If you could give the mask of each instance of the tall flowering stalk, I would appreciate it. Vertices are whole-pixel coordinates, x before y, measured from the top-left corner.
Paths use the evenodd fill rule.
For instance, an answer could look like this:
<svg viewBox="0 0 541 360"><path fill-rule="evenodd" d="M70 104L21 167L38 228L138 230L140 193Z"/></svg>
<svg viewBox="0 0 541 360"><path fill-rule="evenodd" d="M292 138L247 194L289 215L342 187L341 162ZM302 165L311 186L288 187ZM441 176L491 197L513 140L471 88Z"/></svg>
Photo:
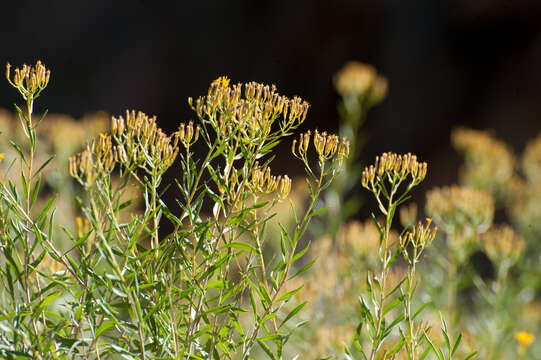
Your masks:
<svg viewBox="0 0 541 360"><path fill-rule="evenodd" d="M13 145L19 153L21 162L24 163L25 171L21 172L21 177L23 189L25 226L31 228L33 223L31 211L36 199L40 186L41 177L39 177L39 172L34 172L34 159L37 148L37 142L36 127L44 117L46 113L36 122L33 118L33 114L34 102L49 83L50 72L39 60L34 67L24 64L22 68L16 68L12 79L11 74L11 65L8 63L6 67L6 77L11 86L18 90L25 101L26 108L24 110L15 105L24 132L29 141L28 156L23 155L22 149L13 143ZM28 311L33 312L32 306L30 277L29 264L35 261L35 257L31 250L35 247L35 241L31 240L29 231L25 231L23 237L23 254L24 286ZM34 339L39 342L39 332L35 316L32 320L32 325L34 332ZM40 287L39 278L36 286ZM42 322L45 323L45 318L41 317Z"/></svg>
<svg viewBox="0 0 541 360"><path fill-rule="evenodd" d="M380 240L379 253L380 267L378 275L368 275L366 287L368 292L369 303L362 296L360 302L361 315L367 324L370 343L368 353L364 352L363 347L359 339L355 343L365 359L374 360L387 337L396 325L403 321L404 315L400 315L390 322L386 321L386 315L401 302L389 302L389 299L394 297L401 284L389 291L387 281L390 268L400 253L390 240L390 233L393 220L397 207L407 200L408 193L425 178L427 171L427 164L423 162L418 162L416 156L411 154L400 155L393 153L385 153L376 158L375 164L365 168L362 175L362 186L372 192L379 206L380 211L385 217L385 223L381 224L373 217L380 233ZM400 343L382 356L385 359L400 351L403 343ZM363 326L362 322L359 327L358 336ZM374 306L368 306L370 302Z"/></svg>

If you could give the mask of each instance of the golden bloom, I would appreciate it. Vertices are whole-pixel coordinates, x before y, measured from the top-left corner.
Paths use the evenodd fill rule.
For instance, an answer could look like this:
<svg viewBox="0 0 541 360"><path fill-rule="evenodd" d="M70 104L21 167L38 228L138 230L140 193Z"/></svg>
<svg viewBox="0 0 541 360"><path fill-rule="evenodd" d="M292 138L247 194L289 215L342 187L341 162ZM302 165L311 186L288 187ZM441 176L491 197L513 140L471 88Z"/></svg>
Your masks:
<svg viewBox="0 0 541 360"><path fill-rule="evenodd" d="M5 155L4 153L0 153L0 160L4 159Z"/></svg>
<svg viewBox="0 0 541 360"><path fill-rule="evenodd" d="M524 331L518 331L520 332L515 332L514 337L515 335L515 339L521 347L526 347L532 344L535 339L535 336L531 333Z"/></svg>
<svg viewBox="0 0 541 360"><path fill-rule="evenodd" d="M38 60L35 66L28 66L24 63L22 68L15 68L13 79L11 77L11 66L8 62L6 66L6 77L9 83L19 91L25 100L37 98L41 92L48 84L50 77L50 70L47 70L45 66Z"/></svg>
<svg viewBox="0 0 541 360"><path fill-rule="evenodd" d="M266 85L254 82L250 82L244 85L240 83L232 85L227 77L221 77L211 83L206 96L200 97L195 101L191 98L187 99L189 104L203 122L210 123L218 135L227 136L238 133L244 141L256 141L264 139L271 133L271 127L277 118L282 117L280 128L283 132L297 127L305 120L309 104L305 101L297 97L291 99L278 94L274 85Z"/></svg>
<svg viewBox="0 0 541 360"><path fill-rule="evenodd" d="M332 157L336 152L338 145L339 141L338 136L332 134L328 135L326 132L320 133L315 129L314 140L313 139L315 150L322 162L323 161Z"/></svg>
<svg viewBox="0 0 541 360"><path fill-rule="evenodd" d="M126 111L126 120L121 116L112 120L112 135L118 144L116 152L118 153L118 160L125 166L129 168L134 164L148 172L152 172L156 169L162 173L172 165L179 151L178 147L179 133L174 134L173 139L165 134L157 125L157 121L156 116L150 117L140 111L137 112L133 111ZM188 134L190 143L194 143L197 139L198 129L194 136L193 124L190 123L185 129L184 138L179 140L187 141Z"/></svg>
<svg viewBox="0 0 541 360"><path fill-rule="evenodd" d="M370 190L375 190L378 184L382 184L386 179L390 182L400 182L406 179L410 174L412 179L412 185L417 185L425 178L427 171L427 162L418 162L416 156L409 153L403 155L399 155L394 153L384 153L376 158L375 164L365 168L362 174L362 178L361 180L362 186Z"/></svg>
<svg viewBox="0 0 541 360"><path fill-rule="evenodd" d="M283 199L288 196L288 195L291 190L291 179L287 175L281 176L275 176L271 175L271 171L270 167L266 166L262 168L256 168L252 173L251 180L248 185L252 191L258 193L269 194L273 192L277 192L278 199Z"/></svg>
<svg viewBox="0 0 541 360"><path fill-rule="evenodd" d="M456 234L460 236L465 237L484 232L491 226L495 210L494 205L494 200L490 194L474 189L454 185L450 186L431 189L427 194L425 210L444 231L449 234Z"/></svg>
<svg viewBox="0 0 541 360"><path fill-rule="evenodd" d="M310 129L309 130L305 133L301 133L298 141L293 139L291 151L294 156L304 161L307 166L308 162L307 157L308 150L311 139L320 163L321 164L327 161L331 160L332 164L331 166L336 166L340 167L344 159L349 156L350 148L350 142L345 138L341 139L336 135L325 132L321 133L316 129L312 138Z"/></svg>
<svg viewBox="0 0 541 360"><path fill-rule="evenodd" d="M400 238L401 246L404 248L409 245L422 250L428 246L434 239L437 232L437 226L431 228L432 219L427 218L424 225L420 220L416 226L412 227L412 229L408 231Z"/></svg>
<svg viewBox="0 0 541 360"><path fill-rule="evenodd" d="M194 144L199 138L200 127L199 125L194 129L193 123L191 120L186 126L183 122L179 127L179 130L175 133L176 139L180 140L183 145L187 148Z"/></svg>

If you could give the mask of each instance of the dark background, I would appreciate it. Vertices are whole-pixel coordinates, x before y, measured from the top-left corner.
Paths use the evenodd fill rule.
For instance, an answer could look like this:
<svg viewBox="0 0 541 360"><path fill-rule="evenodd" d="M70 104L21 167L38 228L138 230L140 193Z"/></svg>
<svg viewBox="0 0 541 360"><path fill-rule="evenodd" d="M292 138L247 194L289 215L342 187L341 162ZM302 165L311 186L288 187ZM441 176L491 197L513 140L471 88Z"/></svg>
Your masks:
<svg viewBox="0 0 541 360"><path fill-rule="evenodd" d="M38 112L46 107L52 112L70 114L75 117L100 110L116 115L130 107L157 115L162 128L174 131L180 122L193 118L185 98L203 95L211 81L221 75L229 76L233 82L254 81L277 84L280 93L290 96L299 95L312 104L305 127L332 130L337 128L336 106L338 98L332 87L332 75L349 59L372 64L391 81L387 100L370 112L365 128L369 138L362 155L364 163L372 162L375 155L384 151L412 152L430 163L428 183L422 188L455 182L461 158L450 149L449 130L459 125L492 130L520 154L525 143L541 130L541 0L471 0L448 1L428 0L360 0L186 1L2 1L0 5L0 63L3 68L8 60L15 66L41 59L53 73L51 82L36 106ZM19 97L5 81L0 88L0 106L10 108ZM276 166L293 172L301 168L285 154Z"/></svg>

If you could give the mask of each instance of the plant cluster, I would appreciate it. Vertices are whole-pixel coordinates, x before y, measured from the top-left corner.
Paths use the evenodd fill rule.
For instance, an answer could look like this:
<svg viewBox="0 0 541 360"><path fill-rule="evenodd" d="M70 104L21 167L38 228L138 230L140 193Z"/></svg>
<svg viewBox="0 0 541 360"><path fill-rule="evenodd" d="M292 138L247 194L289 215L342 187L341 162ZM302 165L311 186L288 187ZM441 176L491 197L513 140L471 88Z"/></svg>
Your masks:
<svg viewBox="0 0 541 360"><path fill-rule="evenodd" d="M536 340L541 332L540 268L541 136L529 143L520 158L489 132L461 128L452 133L451 142L465 157L458 184L429 189L422 210L409 198L428 175L428 165L412 154L383 153L367 166L360 165L360 152L365 139L361 128L369 110L385 99L388 81L371 66L351 61L333 77L338 94L339 136L315 129L294 135L305 121L309 104L300 98L280 95L275 87L257 83L233 84L224 76L213 81L205 95L187 101L198 119L181 123L172 135L161 130L157 118L132 109L115 118L100 113L78 121L62 115L34 115L34 104L48 84L51 74L41 62L13 70L8 63L6 77L25 102L15 110L20 124L14 127L11 112L0 111L0 302L0 357L10 359L249 359L271 358L395 360L452 359L534 359L541 350ZM271 168L278 144L292 135L291 155L302 162L306 175L300 179L274 173ZM373 196L379 212L363 220L357 218L363 201L359 191L363 188ZM510 221L493 225L494 218Z"/></svg>
<svg viewBox="0 0 541 360"><path fill-rule="evenodd" d="M256 83L230 85L229 79L222 77L213 82L205 96L189 101L200 123L181 124L175 133L167 135L158 126L157 119L135 111L127 111L126 116L112 119L110 131L101 133L67 161L67 172L81 185L78 199L81 215L73 218L74 230L63 227L63 234L55 231L53 195L37 213L32 209L40 192L42 174L52 161L47 159L38 169L34 160L38 143L37 128L44 116L37 122L33 116L34 101L46 87L51 73L39 62L34 66L22 66L11 79L8 64L7 79L22 95L27 107L17 111L30 144L28 153L15 143L11 143L18 156L8 160L21 163L20 181L3 178L0 190L2 261L5 265L0 272L2 291L0 353L6 358L68 359L83 358L127 358L138 359L189 358L193 359L252 358L256 347L272 358L280 358L291 331L285 327L303 306L284 312L284 306L300 288L284 293L285 285L312 265L296 266L309 248L300 243L311 219L320 211L314 207L321 192L337 175L350 150L347 140L317 132L314 138L305 132L293 154L306 164L310 203L298 216L293 231L280 233L281 248L279 257L263 254L267 223L272 223L274 207L287 198L292 186L288 175L274 176L270 170L273 148L304 122L309 104L297 97L291 99L278 94L275 87ZM176 182L180 196L175 209L165 203L164 173L176 162L181 164L181 175ZM121 212L137 201L126 197L133 185L143 199L140 210L121 217ZM200 158L194 151L195 147L207 149ZM311 153L317 158L318 169L312 167ZM173 230L169 233L161 231L167 222ZM66 238L70 243L63 251L60 245Z"/></svg>

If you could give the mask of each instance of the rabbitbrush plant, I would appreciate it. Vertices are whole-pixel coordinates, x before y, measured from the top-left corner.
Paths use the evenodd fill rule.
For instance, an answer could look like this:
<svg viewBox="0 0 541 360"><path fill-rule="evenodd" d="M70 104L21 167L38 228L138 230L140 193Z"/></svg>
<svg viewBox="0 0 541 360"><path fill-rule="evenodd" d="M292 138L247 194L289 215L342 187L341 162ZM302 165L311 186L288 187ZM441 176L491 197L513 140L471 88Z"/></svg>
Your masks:
<svg viewBox="0 0 541 360"><path fill-rule="evenodd" d="M292 327L285 325L302 309L303 303L291 309L284 306L303 286L284 293L285 283L310 268L312 263L298 264L308 247L300 244L311 218L320 212L315 205L321 193L337 175L349 151L349 141L324 133L304 133L293 144L293 154L305 164L310 197L304 214L294 214L296 225L290 234L282 227L280 253L268 255L263 252L267 224L273 219L273 206L287 199L291 184L289 176L272 176L270 165L274 157L273 149L304 122L309 104L297 97L290 99L277 93L275 87L254 83L231 85L224 76L213 82L206 95L188 102L198 117L198 123L181 124L177 132L168 136L158 127L156 119L141 112L127 111L126 116L113 118L110 132L89 141L83 151L69 158L69 172L82 188L78 200L81 214L76 232L62 226L64 237L57 236L54 218L54 196L38 209L35 201L39 193L43 168L53 165L52 158L37 165L34 156L38 148L36 128L46 115L37 120L33 113L34 103L49 81L50 73L39 61L35 66L16 69L13 78L8 64L7 73L8 82L21 93L26 105L16 110L28 140L25 144L12 144L19 158L1 160L21 163L20 181L12 181L2 173L0 188L0 357L10 359L252 359L256 347L270 358L280 359ZM145 199L143 209L126 220L118 215L132 205L122 197L134 181ZM165 204L164 173L175 163L180 163L180 173L171 187L178 187L177 207Z"/></svg>

